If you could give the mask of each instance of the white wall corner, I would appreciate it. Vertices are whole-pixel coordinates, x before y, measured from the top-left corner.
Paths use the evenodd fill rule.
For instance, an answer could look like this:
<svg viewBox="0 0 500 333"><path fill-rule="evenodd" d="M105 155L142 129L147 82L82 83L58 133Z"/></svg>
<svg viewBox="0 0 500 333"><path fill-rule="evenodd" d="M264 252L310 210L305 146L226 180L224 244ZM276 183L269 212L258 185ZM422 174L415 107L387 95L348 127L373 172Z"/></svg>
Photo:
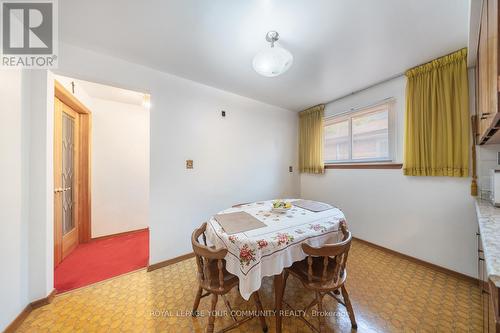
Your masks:
<svg viewBox="0 0 500 333"><path fill-rule="evenodd" d="M32 70L23 72L23 84L22 99L24 112L29 118L28 126L30 135L29 140L29 194L28 205L29 209L28 226L28 276L28 300L32 301L46 297L53 289L53 146L53 115L54 87L52 74L46 70Z"/></svg>

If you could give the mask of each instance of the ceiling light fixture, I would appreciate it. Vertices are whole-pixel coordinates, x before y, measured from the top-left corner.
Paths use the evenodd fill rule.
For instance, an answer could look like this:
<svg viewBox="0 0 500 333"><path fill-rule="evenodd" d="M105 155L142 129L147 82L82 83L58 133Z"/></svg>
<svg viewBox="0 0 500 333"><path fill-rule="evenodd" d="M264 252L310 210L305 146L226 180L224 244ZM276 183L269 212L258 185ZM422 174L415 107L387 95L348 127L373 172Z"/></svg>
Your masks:
<svg viewBox="0 0 500 333"><path fill-rule="evenodd" d="M275 45L279 38L278 32L274 31L269 31L266 35L266 40L270 43L270 47L264 49L257 53L253 59L253 67L255 71L261 75L268 77L274 77L283 74L290 68L293 62L293 56L289 51L279 46Z"/></svg>

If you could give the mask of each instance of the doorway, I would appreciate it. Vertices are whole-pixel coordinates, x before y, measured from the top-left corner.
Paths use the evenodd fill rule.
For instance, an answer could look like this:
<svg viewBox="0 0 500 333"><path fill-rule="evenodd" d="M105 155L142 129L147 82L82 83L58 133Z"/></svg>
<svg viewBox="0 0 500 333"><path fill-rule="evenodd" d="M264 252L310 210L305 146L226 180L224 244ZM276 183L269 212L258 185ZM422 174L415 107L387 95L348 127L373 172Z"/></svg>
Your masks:
<svg viewBox="0 0 500 333"><path fill-rule="evenodd" d="M54 287L59 293L82 287L132 271L145 268L149 261L149 237L148 218L149 196L149 94L59 75L55 75L54 124Z"/></svg>
<svg viewBox="0 0 500 333"><path fill-rule="evenodd" d="M54 110L54 265L56 266L65 258L82 242L87 242L90 237L90 122L91 112L84 106L61 85L56 81L55 87Z"/></svg>

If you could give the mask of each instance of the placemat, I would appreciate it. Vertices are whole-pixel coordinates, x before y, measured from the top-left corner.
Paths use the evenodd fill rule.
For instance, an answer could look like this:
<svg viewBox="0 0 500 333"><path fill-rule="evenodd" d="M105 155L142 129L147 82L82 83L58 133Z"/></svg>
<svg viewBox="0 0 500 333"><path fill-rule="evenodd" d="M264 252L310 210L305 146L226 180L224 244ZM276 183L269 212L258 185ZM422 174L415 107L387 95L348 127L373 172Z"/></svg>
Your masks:
<svg viewBox="0 0 500 333"><path fill-rule="evenodd" d="M309 200L298 200L293 202L292 201L292 205L315 212L319 212L331 209L334 207L330 205L325 203Z"/></svg>
<svg viewBox="0 0 500 333"><path fill-rule="evenodd" d="M267 225L265 224L246 212L233 212L235 213L219 214L214 216L216 220L228 235L247 231L264 227Z"/></svg>

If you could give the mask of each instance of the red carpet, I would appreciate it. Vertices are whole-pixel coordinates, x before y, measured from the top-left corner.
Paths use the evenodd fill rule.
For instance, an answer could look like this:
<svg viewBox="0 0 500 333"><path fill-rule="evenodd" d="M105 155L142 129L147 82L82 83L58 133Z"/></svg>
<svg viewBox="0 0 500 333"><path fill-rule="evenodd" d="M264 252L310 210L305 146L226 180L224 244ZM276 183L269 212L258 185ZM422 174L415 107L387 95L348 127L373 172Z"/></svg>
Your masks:
<svg viewBox="0 0 500 333"><path fill-rule="evenodd" d="M88 243L81 244L56 267L54 279L55 289L59 292L63 292L84 286L148 266L149 252L149 230L144 230L128 234L115 236L110 238L100 239L94 240Z"/></svg>

